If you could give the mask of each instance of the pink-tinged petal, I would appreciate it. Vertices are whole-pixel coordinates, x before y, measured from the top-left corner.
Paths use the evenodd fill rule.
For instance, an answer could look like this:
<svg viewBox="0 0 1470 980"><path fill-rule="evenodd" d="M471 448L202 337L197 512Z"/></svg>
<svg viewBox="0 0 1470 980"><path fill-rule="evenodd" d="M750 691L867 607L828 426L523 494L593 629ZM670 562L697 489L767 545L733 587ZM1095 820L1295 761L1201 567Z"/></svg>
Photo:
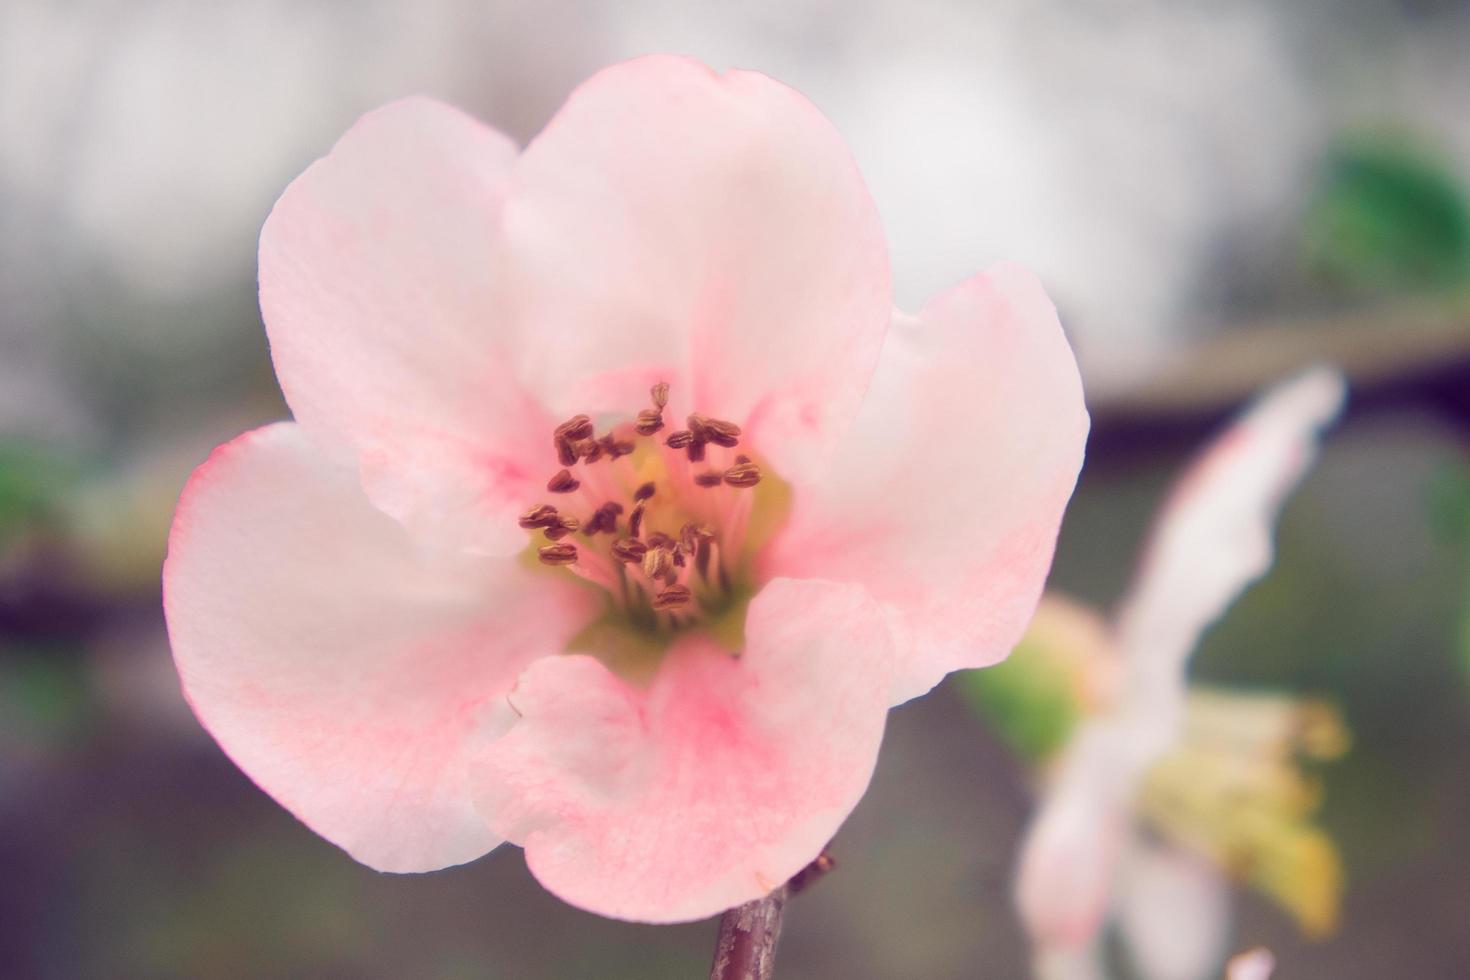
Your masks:
<svg viewBox="0 0 1470 980"><path fill-rule="evenodd" d="M1268 390L1204 452L1180 479L1151 533L1137 577L1117 616L1117 638L1126 673L1123 686L1128 708L1160 753L1170 743L1182 719L1186 662L1204 630L1218 618L1245 587L1265 573L1273 559L1272 528L1286 498L1315 458L1321 430L1337 417L1345 398L1344 381L1334 371L1315 369Z"/></svg>
<svg viewBox="0 0 1470 980"><path fill-rule="evenodd" d="M765 76L742 70L719 75L694 60L652 55L610 67L580 86L542 134L529 145L517 167L505 214L506 244L502 269L519 336L515 348L523 377L537 379L537 391L561 413L642 405L650 376L662 374L691 407L745 425L749 442L784 475L796 474L853 419L877 357L891 305L887 251L876 210L847 148L829 121L799 93Z"/></svg>
<svg viewBox="0 0 1470 980"><path fill-rule="evenodd" d="M555 652L588 615L584 591L527 571L513 560L427 554L365 498L352 468L327 462L297 425L279 424L246 434L217 450L189 481L176 514L164 570L165 612L183 690L203 724L244 772L309 826L365 864L386 871L423 871L472 860L501 842L473 807L466 772L467 741L494 716L519 671L536 656Z"/></svg>
<svg viewBox="0 0 1470 980"><path fill-rule="evenodd" d="M1224 957L1229 930L1231 893L1228 881L1217 867L1199 855L1173 846L1136 840L1123 859L1117 890L1117 922L1130 957L1141 980L1205 980L1217 976Z"/></svg>
<svg viewBox="0 0 1470 980"><path fill-rule="evenodd" d="M922 694L953 669L987 666L1004 658L1018 641L1037 604L1051 562L1062 513L1075 485L1089 424L1075 362L1048 297L1034 277L1014 265L1000 265L929 301L918 318L896 317L859 422L843 445L835 472L819 487L799 486L787 529L768 552L767 567L772 574L844 578L864 584L890 613L898 640L900 670L893 699L897 702Z"/></svg>
<svg viewBox="0 0 1470 980"><path fill-rule="evenodd" d="M1129 763L1131 734L1127 727L1104 721L1090 721L1080 728L1070 743L1020 849L1015 893L1017 908L1035 947L1041 951L1082 951L1093 946L1110 911L1117 866L1131 830L1129 824L1131 793L1136 771Z"/></svg>
<svg viewBox="0 0 1470 980"><path fill-rule="evenodd" d="M1269 980L1275 969L1275 958L1268 949L1258 948L1233 957L1228 965L1227 972L1227 980Z"/></svg>
<svg viewBox="0 0 1470 980"><path fill-rule="evenodd" d="M328 154L295 179L279 200L262 230L259 255L260 300L278 378L298 423L355 451L369 497L384 511L440 543L503 555L525 545L514 518L539 488L553 459L549 444L550 422L524 393L510 369L491 281L507 175L517 155L509 139L454 109L422 97L390 104L362 117Z"/></svg>
<svg viewBox="0 0 1470 980"><path fill-rule="evenodd" d="M476 772L481 808L497 831L525 847L528 866L545 887L572 905L612 917L649 923L703 918L768 893L814 859L861 797L871 777L885 721L892 649L880 609L859 587L824 582L777 580L767 585L748 608L745 649L737 658L696 635L675 646L646 690L632 686L586 655L542 660L528 668L509 700L521 717L508 734L488 748Z"/></svg>

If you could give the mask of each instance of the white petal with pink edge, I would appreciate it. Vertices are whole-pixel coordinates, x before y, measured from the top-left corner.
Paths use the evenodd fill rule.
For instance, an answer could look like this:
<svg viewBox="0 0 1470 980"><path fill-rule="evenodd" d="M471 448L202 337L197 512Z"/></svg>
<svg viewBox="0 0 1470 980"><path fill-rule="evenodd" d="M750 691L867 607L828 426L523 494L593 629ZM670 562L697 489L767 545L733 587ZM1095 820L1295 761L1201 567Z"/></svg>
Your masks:
<svg viewBox="0 0 1470 980"><path fill-rule="evenodd" d="M824 582L779 580L768 584L750 605L744 651L736 657L695 636L672 649L647 689L634 688L588 656L542 660L527 670L509 700L520 718L507 734L488 748L476 768L480 805L493 827L525 848L528 866L544 886L569 903L606 916L650 923L700 919L766 894L814 859L856 804L871 778L884 725L893 651L880 609L860 588Z"/></svg>
<svg viewBox="0 0 1470 980"><path fill-rule="evenodd" d="M917 318L896 317L860 418L842 448L833 473L818 487L799 486L790 523L765 563L772 574L840 577L862 583L883 603L894 625L901 663L893 697L895 704L926 692L950 670L991 665L1007 656L1033 614L1051 562L1060 521L1080 469L1088 425L1077 368L1051 303L1034 277L1014 265L1000 265L931 300Z"/></svg>
<svg viewBox="0 0 1470 980"><path fill-rule="evenodd" d="M310 827L372 868L400 872L429 870L472 860L501 842L472 805L464 764L469 744L494 715L519 671L534 658L557 651L587 613L585 593L550 576L530 576L515 561L426 553L365 498L352 468L327 461L299 427L285 423L250 432L219 448L189 481L177 510L164 571L165 613L183 689L200 720L242 770Z"/></svg>
<svg viewBox="0 0 1470 980"><path fill-rule="evenodd" d="M1321 432L1341 411L1346 388L1339 374L1319 367L1264 392L1241 417L1215 439L1177 483L1146 544L1139 572L1117 615L1117 640L1126 675L1122 689L1130 712L1157 754L1168 746L1179 726L1184 706L1184 677L1187 661L1203 633L1248 585L1265 573L1273 559L1273 527L1287 497L1315 458Z"/></svg>
<svg viewBox="0 0 1470 980"><path fill-rule="evenodd" d="M1119 868L1117 892L1117 924L1130 958L1141 980L1205 980L1218 974L1226 952L1231 916L1229 883L1221 869L1203 856L1167 843L1147 841L1136 835Z"/></svg>
<svg viewBox="0 0 1470 980"><path fill-rule="evenodd" d="M614 65L582 84L519 160L505 214L505 245L500 268L520 372L553 409L563 414L640 404L651 380L665 380L702 412L745 426L751 445L789 479L808 469L855 414L877 358L891 307L887 250L875 207L847 148L830 122L799 93L757 72L734 71L721 75L688 58L658 55Z"/></svg>
<svg viewBox="0 0 1470 980"><path fill-rule="evenodd" d="M524 546L514 519L546 477L536 465L553 461L546 434L552 424L514 378L491 282L499 239L506 178L517 155L509 139L458 111L427 98L392 103L362 117L328 154L291 183L262 229L259 257L260 301L278 379L297 421L331 444L340 443L356 456L370 497L381 509L442 545L505 555Z"/></svg>

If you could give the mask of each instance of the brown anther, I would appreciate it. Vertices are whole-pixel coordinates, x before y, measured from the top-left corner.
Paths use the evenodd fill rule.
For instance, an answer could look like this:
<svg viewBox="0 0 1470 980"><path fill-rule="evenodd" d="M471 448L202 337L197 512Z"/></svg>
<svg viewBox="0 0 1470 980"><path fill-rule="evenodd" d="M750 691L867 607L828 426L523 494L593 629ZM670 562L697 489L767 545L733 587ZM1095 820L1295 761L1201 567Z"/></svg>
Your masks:
<svg viewBox="0 0 1470 980"><path fill-rule="evenodd" d="M635 506L630 514L629 521L629 534L635 538L640 535L642 523L645 513L645 507L641 502Z"/></svg>
<svg viewBox="0 0 1470 980"><path fill-rule="evenodd" d="M742 431L739 426L724 420L702 417L705 438L710 442L725 448L732 448L738 444L738 438Z"/></svg>
<svg viewBox="0 0 1470 980"><path fill-rule="evenodd" d="M742 454L735 456L734 461L737 464L742 464L751 462L750 457Z"/></svg>
<svg viewBox="0 0 1470 980"><path fill-rule="evenodd" d="M538 549L539 560L544 564L553 566L574 564L577 560L578 554L576 546L570 543L558 543L544 546Z"/></svg>
<svg viewBox="0 0 1470 980"><path fill-rule="evenodd" d="M656 489L654 482L645 482L636 489L633 495L634 502L642 502L651 498L655 495Z"/></svg>
<svg viewBox="0 0 1470 980"><path fill-rule="evenodd" d="M667 382L658 382L650 390L650 395L653 405L658 409L663 409L667 404L670 386Z"/></svg>
<svg viewBox="0 0 1470 980"><path fill-rule="evenodd" d="M597 440L587 439L573 445L574 452L586 463L593 463L600 459L604 452L604 446Z"/></svg>
<svg viewBox="0 0 1470 980"><path fill-rule="evenodd" d="M647 546L641 541L634 538L620 538L611 545L611 553L614 558L626 564L641 563L647 551Z"/></svg>
<svg viewBox="0 0 1470 980"><path fill-rule="evenodd" d="M622 456L631 455L635 450L635 446L633 442L629 440L620 440L612 443L609 452L611 459L616 459Z"/></svg>
<svg viewBox="0 0 1470 980"><path fill-rule="evenodd" d="M647 538L647 543L650 548L660 548L671 549L675 543L674 539L664 532L658 531L653 531Z"/></svg>
<svg viewBox="0 0 1470 980"><path fill-rule="evenodd" d="M573 444L593 436L593 424L587 415L577 415L557 426L553 434L553 441L561 465L565 467L575 464L579 456Z"/></svg>
<svg viewBox="0 0 1470 980"><path fill-rule="evenodd" d="M616 533L617 527L617 518L623 509L621 504L614 502L607 502L597 509L587 523L583 530L587 536L592 536L601 531Z"/></svg>
<svg viewBox="0 0 1470 980"><path fill-rule="evenodd" d="M550 493L570 493L579 488L580 482L566 469L562 469L548 481L546 488Z"/></svg>
<svg viewBox="0 0 1470 980"><path fill-rule="evenodd" d="M563 516L558 519L557 523L547 527L544 532L547 539L553 541L557 541L579 529L580 523L575 517Z"/></svg>
<svg viewBox="0 0 1470 980"><path fill-rule="evenodd" d="M694 480L697 485L701 487L710 488L718 486L723 482L723 474L716 471L706 471L698 473L694 476Z"/></svg>
<svg viewBox="0 0 1470 980"><path fill-rule="evenodd" d="M652 601L652 608L656 611L660 611L681 608L692 602L693 597L689 588L682 585L670 585L658 593Z"/></svg>
<svg viewBox="0 0 1470 980"><path fill-rule="evenodd" d="M553 526L558 520L558 513L555 507L548 504L542 504L532 508L520 517L518 523L521 528L529 530Z"/></svg>
<svg viewBox="0 0 1470 980"><path fill-rule="evenodd" d="M686 420L687 425L689 429L694 435L696 439L708 439L706 427L708 421L707 417L699 413L691 413Z"/></svg>
<svg viewBox="0 0 1470 980"><path fill-rule="evenodd" d="M643 410L638 413L635 423L635 430L639 435L648 436L652 435L664 427L664 420L660 410Z"/></svg>
<svg viewBox="0 0 1470 980"><path fill-rule="evenodd" d="M761 474L758 466L750 462L744 462L728 468L724 473L723 479L728 486L739 488L750 488L755 486L761 481Z"/></svg>
<svg viewBox="0 0 1470 980"><path fill-rule="evenodd" d="M618 517L623 511L622 504L610 501L602 505L596 513L600 523L601 529L610 533L617 533L618 523Z"/></svg>
<svg viewBox="0 0 1470 980"><path fill-rule="evenodd" d="M694 441L694 433L688 430L677 430L667 436L665 442L666 446L673 449L682 449L690 446Z"/></svg>
<svg viewBox="0 0 1470 980"><path fill-rule="evenodd" d="M687 448L688 459L692 462L701 462L705 459L707 440L696 436Z"/></svg>
<svg viewBox="0 0 1470 980"><path fill-rule="evenodd" d="M652 579L657 579L666 574L673 566L672 555L669 551L661 547L647 549L642 560L642 567L645 574Z"/></svg>
<svg viewBox="0 0 1470 980"><path fill-rule="evenodd" d="M579 414L558 425L554 431L554 436L574 442L591 438L594 432L592 421L586 414Z"/></svg>
<svg viewBox="0 0 1470 980"><path fill-rule="evenodd" d="M686 553L681 544L676 544L671 553L675 567L683 568L686 564Z"/></svg>

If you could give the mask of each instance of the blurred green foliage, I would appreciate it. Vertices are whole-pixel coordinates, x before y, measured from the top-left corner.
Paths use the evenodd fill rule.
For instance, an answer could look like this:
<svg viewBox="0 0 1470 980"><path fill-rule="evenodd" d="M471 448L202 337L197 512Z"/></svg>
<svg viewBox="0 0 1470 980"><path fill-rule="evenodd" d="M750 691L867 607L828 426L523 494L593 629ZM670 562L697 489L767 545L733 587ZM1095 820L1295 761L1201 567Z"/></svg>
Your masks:
<svg viewBox="0 0 1470 980"><path fill-rule="evenodd" d="M1033 637L1027 636L1005 662L989 668L959 672L951 679L955 688L981 719L1012 749L1033 765L1050 756L1065 744L1079 717L1075 671L1047 655Z"/></svg>
<svg viewBox="0 0 1470 980"><path fill-rule="evenodd" d="M1378 133L1346 137L1329 155L1321 185L1307 209L1302 230L1302 257L1308 275L1338 291L1356 295L1416 293L1454 287L1470 281L1470 203L1450 168L1434 152L1399 134Z"/></svg>
<svg viewBox="0 0 1470 980"><path fill-rule="evenodd" d="M24 529L54 517L54 508L66 489L75 483L81 468L77 463L34 443L0 439L0 550L4 550Z"/></svg>

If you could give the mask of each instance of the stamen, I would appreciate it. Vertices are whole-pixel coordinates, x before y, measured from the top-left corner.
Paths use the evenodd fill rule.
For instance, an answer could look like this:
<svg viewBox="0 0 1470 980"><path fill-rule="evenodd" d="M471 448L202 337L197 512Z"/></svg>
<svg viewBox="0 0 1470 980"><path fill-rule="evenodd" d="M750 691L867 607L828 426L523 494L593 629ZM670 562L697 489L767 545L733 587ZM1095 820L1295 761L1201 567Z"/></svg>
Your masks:
<svg viewBox="0 0 1470 980"><path fill-rule="evenodd" d="M587 439L593 437L594 429L590 417L584 414L579 414L557 426L554 432L554 436L573 442Z"/></svg>
<svg viewBox="0 0 1470 980"><path fill-rule="evenodd" d="M603 445L599 441L588 439L574 445L574 450L584 463L591 464L600 459L604 451Z"/></svg>
<svg viewBox="0 0 1470 980"><path fill-rule="evenodd" d="M664 421L661 410L643 410L638 413L635 423L635 431L644 436L652 435L664 427Z"/></svg>
<svg viewBox="0 0 1470 980"><path fill-rule="evenodd" d="M681 608L690 604L693 598L691 591L687 586L677 585L670 585L658 593L652 602L652 608L656 611L662 611Z"/></svg>
<svg viewBox="0 0 1470 980"><path fill-rule="evenodd" d="M546 488L550 493L570 493L579 488L581 484L567 469L562 469L548 481Z"/></svg>
<svg viewBox="0 0 1470 980"><path fill-rule="evenodd" d="M611 553L618 560L626 564L641 563L648 549L645 543L635 538L620 538L611 545Z"/></svg>
<svg viewBox="0 0 1470 980"><path fill-rule="evenodd" d="M702 436L705 440L725 448L734 448L738 443L738 437L742 431L740 427L730 422L693 413L688 419L689 426L698 438Z"/></svg>
<svg viewBox="0 0 1470 980"><path fill-rule="evenodd" d="M578 552L576 546L570 543L561 543L544 546L538 549L539 560L544 564L552 566L569 565L577 562Z"/></svg>
<svg viewBox="0 0 1470 980"><path fill-rule="evenodd" d="M605 531L615 534L617 529L617 518L623 511L622 505L615 502L609 501L598 508L588 522L583 532L588 536L594 535L600 531Z"/></svg>
<svg viewBox="0 0 1470 980"><path fill-rule="evenodd" d="M602 502L582 521L548 503L537 504L518 517L521 529L543 532L547 543L537 548L538 561L549 566L570 566L568 571L606 591L640 629L680 630L693 625L706 610L717 613L731 601L732 582L744 569L739 563L754 494L724 494L681 500L691 486L750 488L762 481L761 469L746 455L735 455L729 466L724 455L702 467L711 444L729 450L739 445L742 429L732 422L696 413L687 416L687 428L669 432L665 414L671 386L661 381L648 390L652 405L612 430L597 436L590 415L575 415L555 427L552 439L561 467L545 485L550 494L578 494L577 501ZM661 443L679 455L638 457L639 463L592 468L590 464L637 454L636 438L660 435ZM676 537L650 526L662 520L681 520L692 515L697 519L684 521ZM626 529L618 527L626 506L631 508ZM579 530L585 536L578 544L566 539ZM596 535L608 533L608 545L600 547ZM579 462L590 468L574 469Z"/></svg>
<svg viewBox="0 0 1470 980"><path fill-rule="evenodd" d="M576 518L568 516L560 516L556 524L546 527L544 533L547 540L557 541L575 531L580 527L579 522Z"/></svg>
<svg viewBox="0 0 1470 980"><path fill-rule="evenodd" d="M559 520L557 509L549 504L542 504L532 508L520 517L518 522L520 527L528 530L551 527Z"/></svg>
<svg viewBox="0 0 1470 980"><path fill-rule="evenodd" d="M569 467L577 462L578 455L574 447L575 442L591 437L594 430L589 416L579 414L557 426L553 434L553 443L557 451L558 459L562 466Z"/></svg>
<svg viewBox="0 0 1470 980"><path fill-rule="evenodd" d="M743 489L754 487L760 482L761 474L758 466L751 462L747 461L736 464L725 471L723 477L725 483L730 486Z"/></svg>
<svg viewBox="0 0 1470 980"><path fill-rule="evenodd" d="M671 553L662 547L647 549L642 561L642 567L645 574L651 579L659 579L673 569L673 562Z"/></svg>

